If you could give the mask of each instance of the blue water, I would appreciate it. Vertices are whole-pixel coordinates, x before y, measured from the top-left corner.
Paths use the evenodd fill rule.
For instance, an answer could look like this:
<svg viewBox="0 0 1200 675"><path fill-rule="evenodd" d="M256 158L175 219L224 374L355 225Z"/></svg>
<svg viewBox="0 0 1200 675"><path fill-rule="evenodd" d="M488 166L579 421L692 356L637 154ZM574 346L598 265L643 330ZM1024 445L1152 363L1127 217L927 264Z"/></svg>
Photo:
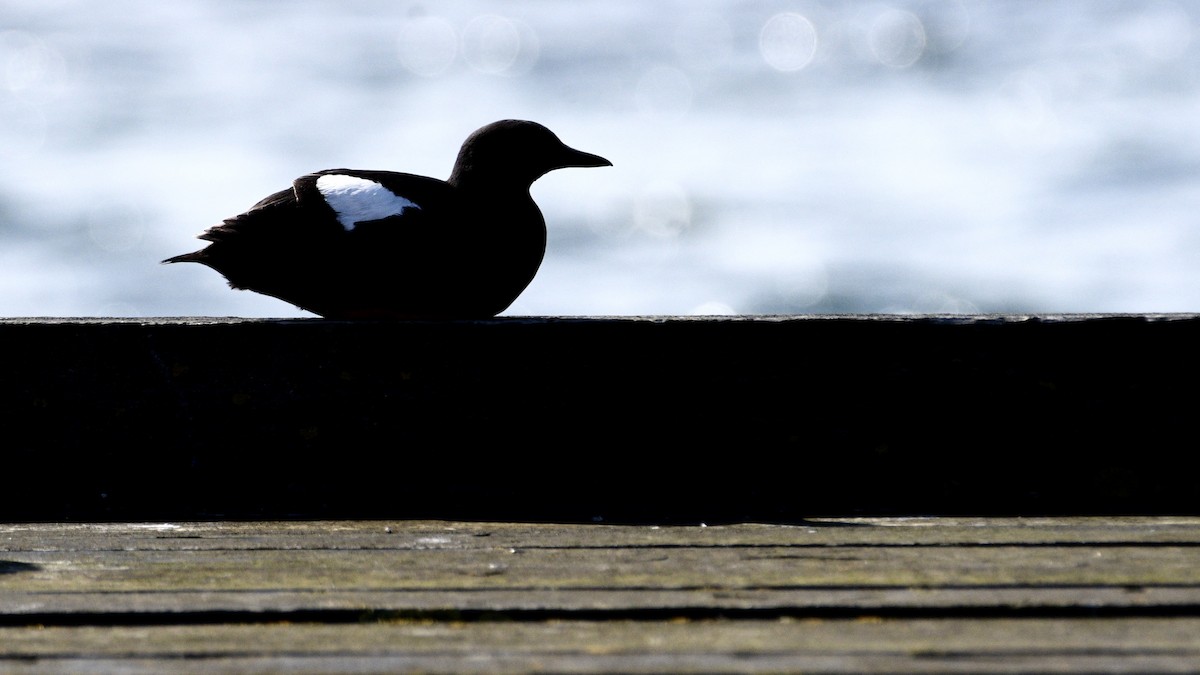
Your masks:
<svg viewBox="0 0 1200 675"><path fill-rule="evenodd" d="M0 316L306 316L280 300L228 289L218 274L200 266L158 265L159 259L200 247L194 235L310 171L336 167L388 169L446 177L463 137L485 123L510 116L541 121L570 145L611 158L615 167L556 171L533 185L550 227L547 257L539 276L506 315L573 315L894 312L1165 312L1200 311L1200 4L1167 1L657 2L622 0L455 2L224 0L142 1L0 0Z"/></svg>

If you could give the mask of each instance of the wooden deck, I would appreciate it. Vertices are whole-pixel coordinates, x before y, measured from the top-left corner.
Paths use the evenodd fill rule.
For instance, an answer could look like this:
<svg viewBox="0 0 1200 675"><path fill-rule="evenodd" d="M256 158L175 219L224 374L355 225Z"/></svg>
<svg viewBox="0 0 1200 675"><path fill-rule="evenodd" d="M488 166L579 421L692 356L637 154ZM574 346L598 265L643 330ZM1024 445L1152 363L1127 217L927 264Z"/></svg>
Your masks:
<svg viewBox="0 0 1200 675"><path fill-rule="evenodd" d="M1194 672L1200 669L1200 517L1144 517L958 518L822 518L783 524L614 525L420 520L124 523L11 523L0 527L0 673L414 672Z"/></svg>

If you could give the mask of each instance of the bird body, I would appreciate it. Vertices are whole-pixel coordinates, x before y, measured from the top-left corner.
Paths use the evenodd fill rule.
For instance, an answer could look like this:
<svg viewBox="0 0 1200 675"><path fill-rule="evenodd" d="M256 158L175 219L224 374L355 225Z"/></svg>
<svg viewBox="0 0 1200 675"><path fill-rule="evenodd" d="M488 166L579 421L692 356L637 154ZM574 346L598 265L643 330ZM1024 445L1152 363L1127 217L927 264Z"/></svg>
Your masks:
<svg viewBox="0 0 1200 675"><path fill-rule="evenodd" d="M502 120L479 129L464 142L448 181L391 171L329 169L296 178L291 188L269 195L245 212L206 230L198 237L211 243L201 250L169 258L163 262L198 262L222 273L232 288L250 290L275 297L324 317L337 319L382 318L445 319L491 317L505 310L532 281L543 259L547 236L544 218L528 191L532 183L550 170L575 166L612 166L607 159L568 147L543 125L519 120Z"/></svg>

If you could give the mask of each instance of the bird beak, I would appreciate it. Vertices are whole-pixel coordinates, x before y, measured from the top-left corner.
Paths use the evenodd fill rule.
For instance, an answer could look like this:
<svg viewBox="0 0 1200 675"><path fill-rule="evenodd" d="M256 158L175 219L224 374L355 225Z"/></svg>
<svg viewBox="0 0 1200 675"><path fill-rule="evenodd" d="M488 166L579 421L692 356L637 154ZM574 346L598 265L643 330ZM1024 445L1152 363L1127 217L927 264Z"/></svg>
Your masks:
<svg viewBox="0 0 1200 675"><path fill-rule="evenodd" d="M558 168L577 167L589 167L612 166L612 162L600 156L584 152L565 146L564 147L564 153L561 157L558 164Z"/></svg>

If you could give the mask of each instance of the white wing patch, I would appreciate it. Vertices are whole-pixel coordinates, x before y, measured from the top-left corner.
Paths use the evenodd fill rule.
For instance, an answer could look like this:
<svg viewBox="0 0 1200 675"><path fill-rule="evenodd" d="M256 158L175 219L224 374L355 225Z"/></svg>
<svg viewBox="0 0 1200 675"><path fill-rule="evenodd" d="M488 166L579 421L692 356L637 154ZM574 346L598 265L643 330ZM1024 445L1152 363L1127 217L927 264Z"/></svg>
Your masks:
<svg viewBox="0 0 1200 675"><path fill-rule="evenodd" d="M371 180L343 174L328 174L318 177L316 184L317 188L325 200L335 212L340 223L347 231L353 230L358 223L399 215L407 208L420 209L419 205L390 191L381 184Z"/></svg>

